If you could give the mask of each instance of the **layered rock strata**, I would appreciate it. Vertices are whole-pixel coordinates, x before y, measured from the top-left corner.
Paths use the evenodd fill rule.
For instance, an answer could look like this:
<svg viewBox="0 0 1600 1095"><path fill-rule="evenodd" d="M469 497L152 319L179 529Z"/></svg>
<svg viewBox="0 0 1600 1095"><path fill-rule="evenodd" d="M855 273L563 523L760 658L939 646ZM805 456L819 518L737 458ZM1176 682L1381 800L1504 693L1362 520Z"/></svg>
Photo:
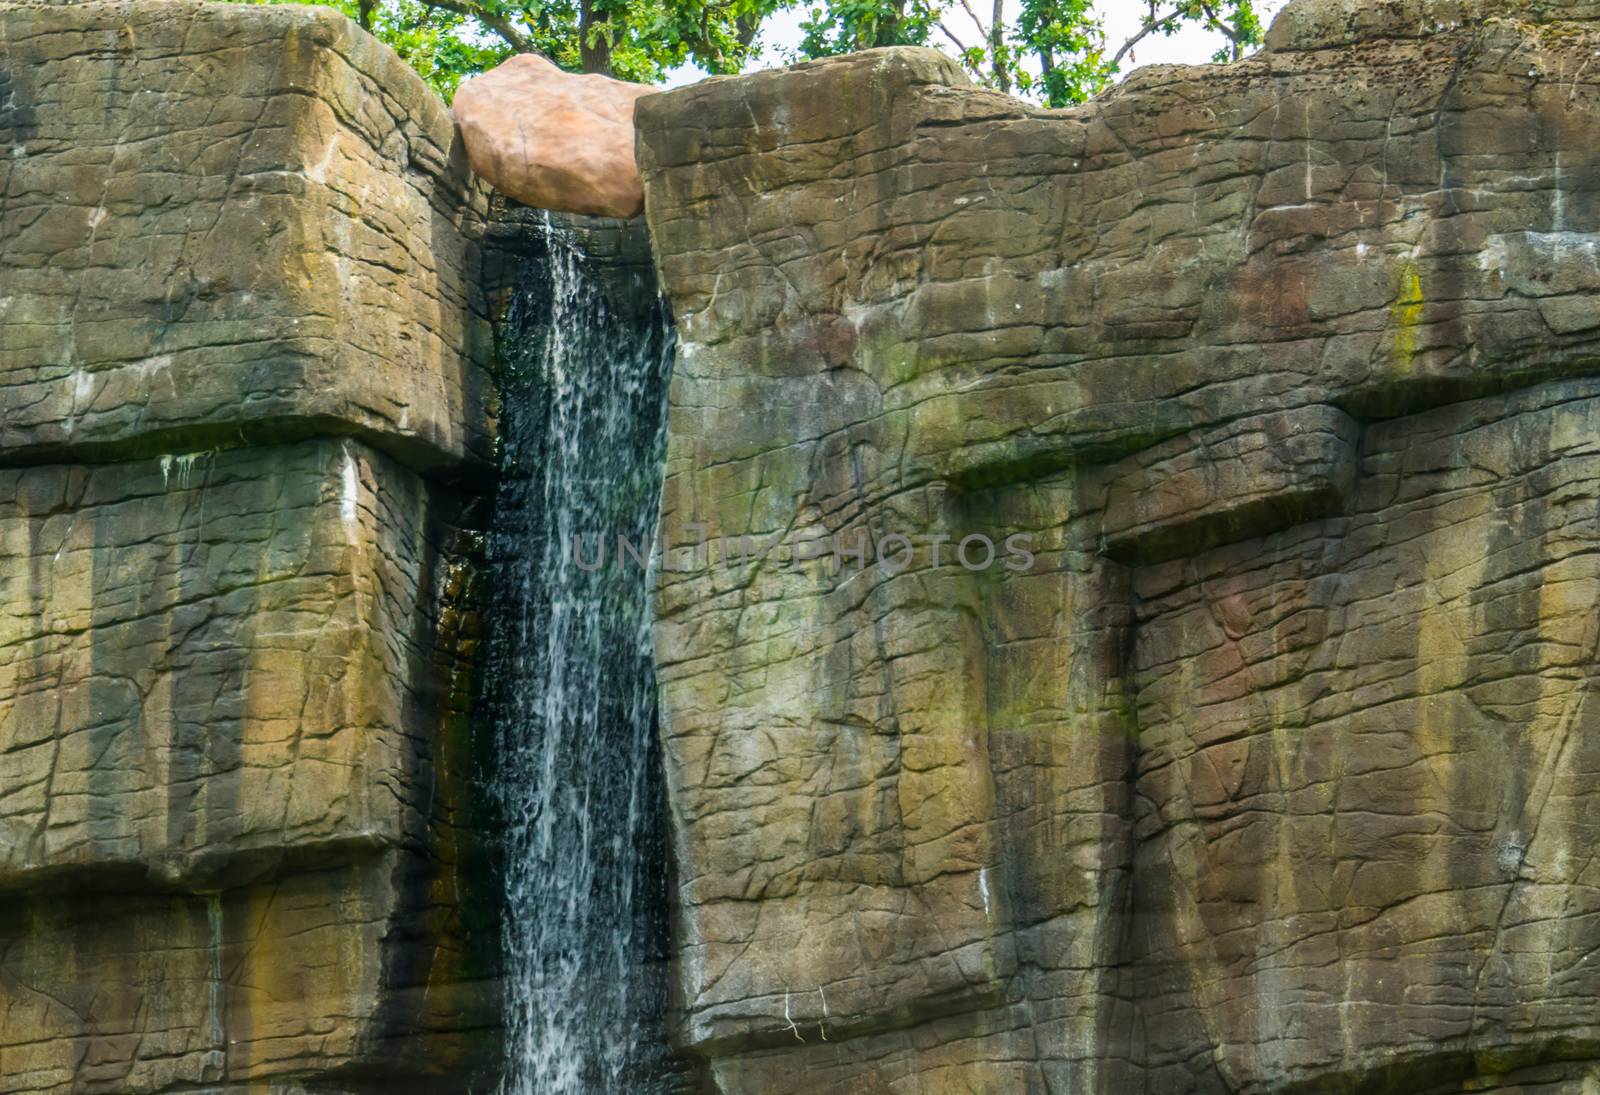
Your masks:
<svg viewBox="0 0 1600 1095"><path fill-rule="evenodd" d="M1048 112L970 86L951 62L929 51L885 50L673 91L639 103L640 159L658 268L679 325L664 522L680 561L660 577L657 634L667 771L678 857L680 1034L721 1093L1590 1091L1600 1079L1594 676L1600 657L1596 408L1600 406L1599 6L1551 0L1295 0L1256 57L1227 67L1145 69L1086 107ZM1027 536L1032 566L964 566L963 539ZM710 536L709 561L682 549Z"/></svg>
<svg viewBox="0 0 1600 1095"><path fill-rule="evenodd" d="M474 491L460 486L490 467L493 431L488 324L475 280L483 195L466 170L446 107L391 53L329 9L138 1L0 7L0 710L0 1092L472 1090L494 1066L493 915L473 877L477 821L466 789L468 664L475 633L464 564Z"/></svg>

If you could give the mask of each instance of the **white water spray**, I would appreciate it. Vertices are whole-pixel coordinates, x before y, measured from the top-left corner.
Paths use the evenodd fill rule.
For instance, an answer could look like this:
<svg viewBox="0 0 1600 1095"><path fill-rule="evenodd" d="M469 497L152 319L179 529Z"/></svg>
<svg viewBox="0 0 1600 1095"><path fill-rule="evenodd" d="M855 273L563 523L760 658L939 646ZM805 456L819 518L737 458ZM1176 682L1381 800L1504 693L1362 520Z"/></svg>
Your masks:
<svg viewBox="0 0 1600 1095"><path fill-rule="evenodd" d="M504 421L506 469L489 546L496 584L489 674L498 753L492 789L506 824L505 996L509 1051L503 1095L650 1095L675 1088L664 1026L666 872L649 611L650 574L609 554L598 568L579 567L572 551L576 541L586 558L619 535L647 544L655 535L664 455L665 386L673 349L670 328L652 286L640 284L640 316L615 314L616 285L603 286L565 230L553 229L547 269L518 290L503 328L509 379Z"/></svg>

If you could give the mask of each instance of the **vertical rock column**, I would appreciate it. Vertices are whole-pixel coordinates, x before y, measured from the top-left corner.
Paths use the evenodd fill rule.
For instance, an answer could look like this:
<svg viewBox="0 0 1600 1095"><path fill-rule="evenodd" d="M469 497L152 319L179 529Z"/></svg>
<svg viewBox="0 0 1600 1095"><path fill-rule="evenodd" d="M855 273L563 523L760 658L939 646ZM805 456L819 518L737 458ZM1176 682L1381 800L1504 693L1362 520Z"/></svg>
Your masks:
<svg viewBox="0 0 1600 1095"><path fill-rule="evenodd" d="M224 1083L329 1091L384 1089L402 1071L410 1090L464 1089L487 1057L470 1032L493 1026L467 871L464 718L471 615L459 610L471 480L487 469L493 435L486 324L470 283L477 259L468 230L481 213L443 104L392 54L332 11L146 1L0 8L0 1092L146 1092Z"/></svg>

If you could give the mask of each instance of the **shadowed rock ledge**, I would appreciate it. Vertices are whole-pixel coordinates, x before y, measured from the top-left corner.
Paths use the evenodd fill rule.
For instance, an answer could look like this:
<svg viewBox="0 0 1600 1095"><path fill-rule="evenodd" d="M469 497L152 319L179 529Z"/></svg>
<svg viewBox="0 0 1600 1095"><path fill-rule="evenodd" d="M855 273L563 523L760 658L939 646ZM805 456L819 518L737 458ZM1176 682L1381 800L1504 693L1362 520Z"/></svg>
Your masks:
<svg viewBox="0 0 1600 1095"><path fill-rule="evenodd" d="M1600 910L1596 887L1600 553L1600 264L1600 8L1588 3L1298 0L1281 15L1262 54L1229 67L1143 69L1098 102L1054 113L970 87L952 62L926 50L878 51L671 91L638 104L639 156L657 265L679 326L663 525L669 543L747 536L827 547L745 549L755 560L663 572L656 623L667 770L678 855L680 1032L722 1092L1583 1092L1600 1082ZM1032 569L965 569L953 549L971 534L1031 536ZM904 570L864 565L847 553L896 535L927 537Z"/></svg>

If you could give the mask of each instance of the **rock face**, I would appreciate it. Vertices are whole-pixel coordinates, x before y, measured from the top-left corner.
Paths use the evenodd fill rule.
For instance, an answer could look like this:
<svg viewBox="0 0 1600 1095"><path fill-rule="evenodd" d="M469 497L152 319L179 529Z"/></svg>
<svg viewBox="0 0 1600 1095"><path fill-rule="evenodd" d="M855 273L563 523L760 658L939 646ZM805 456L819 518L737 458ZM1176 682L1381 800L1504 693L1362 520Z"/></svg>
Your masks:
<svg viewBox="0 0 1600 1095"><path fill-rule="evenodd" d="M475 224L483 209L444 107L392 53L327 9L141 1L0 7L0 410L0 1092L471 1090L494 1065L493 941L478 920L465 716L473 626L464 568L471 491L459 483L489 466L493 433L488 332L476 278Z"/></svg>
<svg viewBox="0 0 1600 1095"><path fill-rule="evenodd" d="M1600 660L1600 161L1600 5L1530 0L1299 0L1280 15L1262 55L1226 68L1154 68L1086 107L1050 113L968 86L952 63L924 50L880 51L670 92L639 104L640 158L657 261L682 337L673 385L665 535L679 547L712 537L709 562L680 555L657 589L663 728L679 873L681 1034L720 1092L1590 1092L1600 1080L1600 905L1596 902L1600 719L1591 694ZM1031 567L966 567L954 548L971 535L1029 537ZM893 536L919 537L910 565L872 562Z"/></svg>
<svg viewBox="0 0 1600 1095"><path fill-rule="evenodd" d="M643 210L643 193L635 157L634 107L637 100L657 89L593 74L569 74L539 55L516 55L489 72L463 83L452 105L473 168L501 192L531 207L604 217L633 218Z"/></svg>

